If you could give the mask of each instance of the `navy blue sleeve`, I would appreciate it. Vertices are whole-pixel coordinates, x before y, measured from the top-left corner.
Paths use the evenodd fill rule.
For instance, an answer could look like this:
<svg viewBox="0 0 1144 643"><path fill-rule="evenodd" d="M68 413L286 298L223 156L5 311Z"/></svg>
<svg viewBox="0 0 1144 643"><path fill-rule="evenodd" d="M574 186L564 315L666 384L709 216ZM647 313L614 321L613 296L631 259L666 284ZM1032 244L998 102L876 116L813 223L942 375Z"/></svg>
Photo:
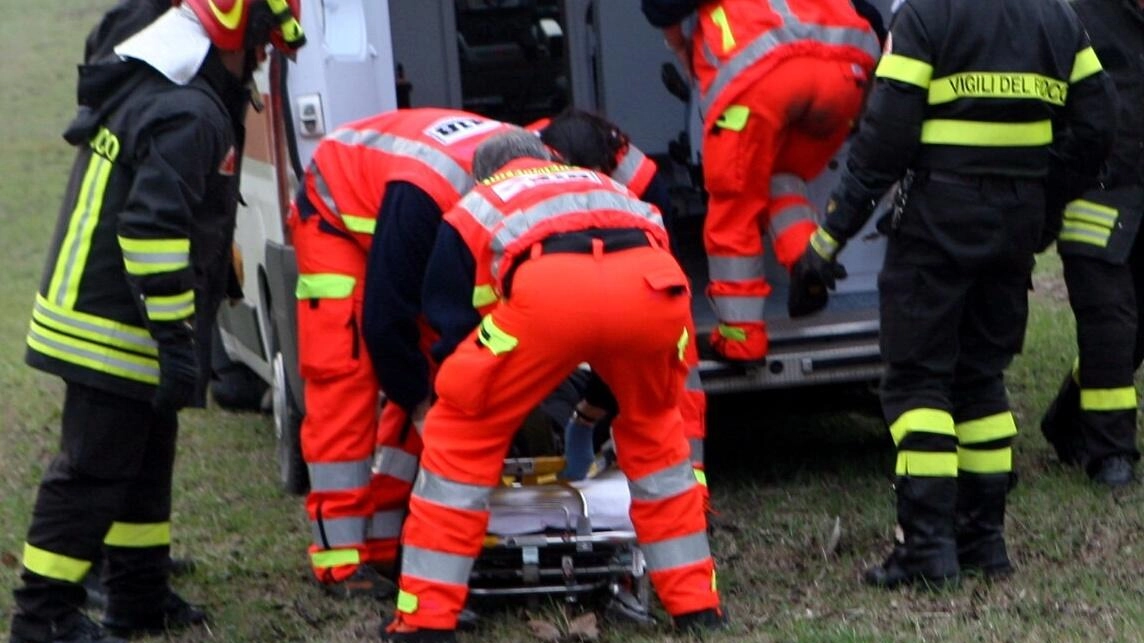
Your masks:
<svg viewBox="0 0 1144 643"><path fill-rule="evenodd" d="M447 223L440 228L426 272L422 297L426 317L429 325L441 336L431 349L431 356L439 363L452 353L462 340L480 324L480 315L471 302L476 279L475 259L456 229Z"/></svg>
<svg viewBox="0 0 1144 643"><path fill-rule="evenodd" d="M438 206L424 191L408 182L392 182L387 184L377 219L378 223L368 255L362 321L363 337L381 388L387 397L403 409L411 411L428 396L430 388L428 362L419 348L420 334L418 319L422 309L421 294L425 270L442 215Z"/></svg>
<svg viewBox="0 0 1144 643"><path fill-rule="evenodd" d="M665 220L671 216L671 201L670 194L667 182L662 176L661 172L657 170L645 189L641 194L637 195L640 199L657 207Z"/></svg>
<svg viewBox="0 0 1144 643"><path fill-rule="evenodd" d="M641 0L641 8L648 21L655 27L664 28L679 23L698 8L701 0Z"/></svg>

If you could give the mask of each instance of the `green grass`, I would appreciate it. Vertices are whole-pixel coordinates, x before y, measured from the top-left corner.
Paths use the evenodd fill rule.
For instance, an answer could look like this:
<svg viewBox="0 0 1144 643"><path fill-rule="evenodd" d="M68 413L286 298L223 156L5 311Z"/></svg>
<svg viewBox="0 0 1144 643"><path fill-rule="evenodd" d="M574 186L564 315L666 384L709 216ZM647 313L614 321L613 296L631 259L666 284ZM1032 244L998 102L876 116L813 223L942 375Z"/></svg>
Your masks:
<svg viewBox="0 0 1144 643"><path fill-rule="evenodd" d="M711 541L720 565L720 583L735 625L721 641L1141 641L1144 635L1144 494L1139 487L1115 494L1092 488L1080 473L1056 465L1035 424L1074 356L1073 325L1063 299L1056 256L1045 255L1038 270L1026 350L1010 370L1010 389L1022 432L1017 441L1016 462L1022 482L1011 497L1008 536L1018 575L995 586L969 579L958 589L935 594L911 590L884 593L863 587L858 580L863 568L886 554L894 518L890 474L894 455L882 424L865 413L799 413L796 408L821 408L830 390L778 396L735 396L712 401L709 455L715 509ZM5 259L0 288L0 572L0 630L6 630L19 570L19 558L36 485L58 442L60 383L22 365L24 331L72 153L58 136L73 110L74 65L82 50L83 35L111 0L18 3L4 0L6 19L0 45L0 108L6 116L0 162L0 256ZM199 569L174 583L185 596L207 606L214 620L210 628L170 638L174 641L275 642L343 642L373 640L387 604L341 603L324 596L309 580L304 553L309 536L300 500L282 495L276 488L272 430L267 417L210 410L184 413L174 504L175 554L196 557ZM531 617L559 623L568 618L560 604L508 605L465 641L534 641L524 623ZM604 638L610 641L682 641L665 629L603 623ZM827 552L836 519L842 530L836 548Z"/></svg>

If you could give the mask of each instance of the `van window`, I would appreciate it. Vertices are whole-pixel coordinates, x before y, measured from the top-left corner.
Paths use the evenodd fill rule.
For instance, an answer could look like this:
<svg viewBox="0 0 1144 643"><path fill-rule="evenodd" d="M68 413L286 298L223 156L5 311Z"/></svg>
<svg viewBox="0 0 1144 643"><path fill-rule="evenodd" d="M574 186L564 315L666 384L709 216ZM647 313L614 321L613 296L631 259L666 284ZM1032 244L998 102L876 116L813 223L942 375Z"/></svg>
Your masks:
<svg viewBox="0 0 1144 643"><path fill-rule="evenodd" d="M322 2L324 29L324 46L329 55L342 61L360 61L366 59L367 51L366 20L362 0L326 0Z"/></svg>

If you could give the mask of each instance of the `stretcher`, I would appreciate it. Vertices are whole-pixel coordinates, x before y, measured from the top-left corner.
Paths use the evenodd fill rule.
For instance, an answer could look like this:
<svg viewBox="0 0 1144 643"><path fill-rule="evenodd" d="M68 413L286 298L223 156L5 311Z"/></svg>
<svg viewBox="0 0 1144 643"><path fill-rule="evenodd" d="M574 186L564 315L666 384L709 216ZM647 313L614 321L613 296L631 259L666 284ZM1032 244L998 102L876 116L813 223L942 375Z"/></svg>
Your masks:
<svg viewBox="0 0 1144 643"><path fill-rule="evenodd" d="M645 562L628 515L630 496L626 477L613 465L607 466L601 458L588 479L572 483L555 481L555 473L563 467L563 457L506 459L503 485L495 489L490 500L490 520L482 554L477 558L469 584L472 600L555 597L574 603L603 599L607 614L641 622L655 622L649 611L650 588Z"/></svg>

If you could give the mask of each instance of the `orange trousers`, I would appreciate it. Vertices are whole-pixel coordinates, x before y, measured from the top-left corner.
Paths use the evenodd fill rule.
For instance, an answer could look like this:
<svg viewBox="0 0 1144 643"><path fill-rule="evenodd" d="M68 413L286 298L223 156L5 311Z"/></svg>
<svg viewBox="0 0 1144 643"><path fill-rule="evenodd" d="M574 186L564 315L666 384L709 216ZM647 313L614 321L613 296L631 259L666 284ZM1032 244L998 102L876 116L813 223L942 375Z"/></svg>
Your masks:
<svg viewBox="0 0 1144 643"><path fill-rule="evenodd" d="M805 182L819 174L845 141L860 110L870 70L849 62L797 57L779 63L761 79L744 89L721 114L708 114L703 144L703 170L709 198L704 234L710 278L708 293L720 323L710 339L715 350L728 359L749 360L764 358L768 344L763 314L765 299L771 290L764 276L763 233L770 230L777 261L788 268L799 258L817 224L814 211L805 194Z"/></svg>
<svg viewBox="0 0 1144 643"><path fill-rule="evenodd" d="M362 563L374 562L369 535L376 508L371 494L370 475L378 423L379 391L374 371L360 334L361 307L366 256L359 246L347 238L319 230L317 215L306 220L290 219L299 272L298 333L300 371L304 381L305 414L300 435L302 455L309 468L311 487L305 503L313 537L309 551L311 566L318 580L327 584L344 580Z"/></svg>
<svg viewBox="0 0 1144 643"><path fill-rule="evenodd" d="M421 628L452 629L465 602L471 565L480 552L488 521L488 497L501 476L505 456L520 421L579 363L588 362L611 387L621 410L612 427L619 465L629 479L632 497L630 514L647 561L650 579L668 612L676 615L720 606L707 539L703 493L692 470L678 402L687 370L685 359L689 305L686 276L667 250L643 247L606 254L548 254L526 260L515 272L512 291L442 365L436 381L438 400L425 419L423 456L402 536L402 562L395 629Z"/></svg>

